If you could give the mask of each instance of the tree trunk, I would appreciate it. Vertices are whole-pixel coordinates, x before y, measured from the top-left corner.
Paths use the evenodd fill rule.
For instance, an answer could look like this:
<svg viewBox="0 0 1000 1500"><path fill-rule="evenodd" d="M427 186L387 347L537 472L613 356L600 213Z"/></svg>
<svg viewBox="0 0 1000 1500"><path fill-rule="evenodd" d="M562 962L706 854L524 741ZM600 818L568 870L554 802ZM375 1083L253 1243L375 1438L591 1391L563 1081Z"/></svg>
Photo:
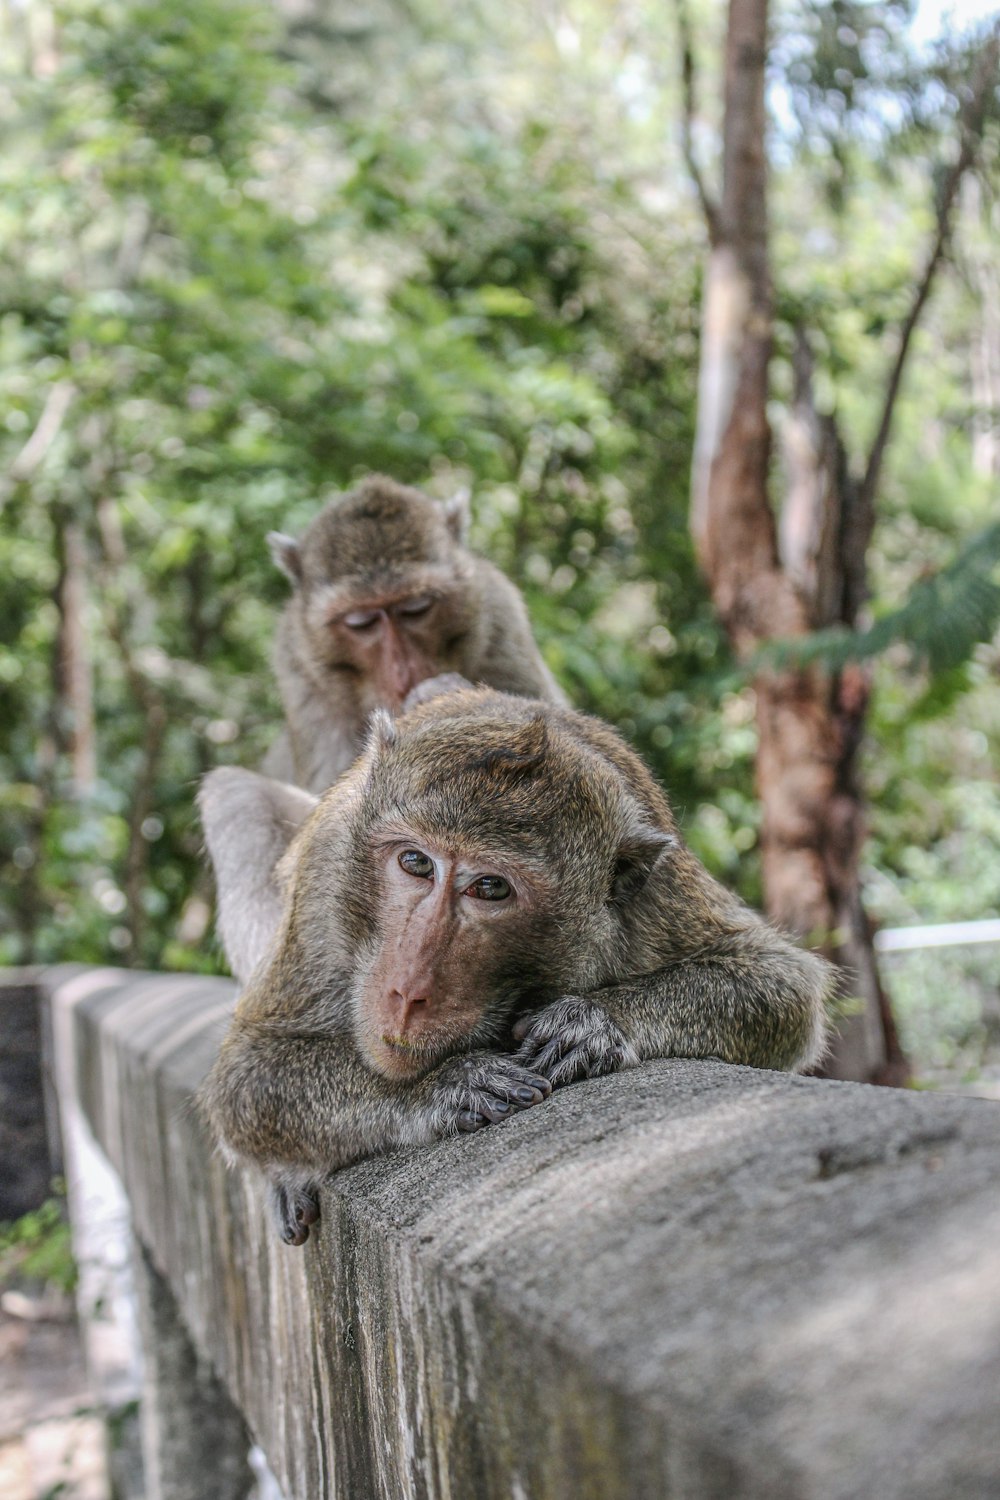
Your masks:
<svg viewBox="0 0 1000 1500"><path fill-rule="evenodd" d="M61 508L57 508L54 517L59 573L56 595L59 619L56 653L56 673L59 729L69 758L74 796L85 796L92 790L96 775L96 755L93 698L93 679L87 620L87 575L86 544L82 524Z"/></svg>
<svg viewBox="0 0 1000 1500"><path fill-rule="evenodd" d="M768 638L797 638L855 606L871 524L849 484L836 432L823 428L809 400L807 350L803 345L800 396L792 420L788 502L782 514L782 558L768 492L771 439L767 410L772 314L768 245L764 86L767 34L767 0L731 0L727 35L722 199L708 222L713 240L706 283L692 507L692 536L717 609L738 654L746 659ZM906 1070L879 980L857 879L864 823L855 762L869 696L865 669L853 667L835 675L815 666L759 672L755 679L758 730L757 787L762 806L761 850L767 911L782 926L822 949L840 967L845 1016L830 1064L833 1076L900 1082Z"/></svg>
<svg viewBox="0 0 1000 1500"><path fill-rule="evenodd" d="M780 555L769 493L770 432L767 411L772 309L768 248L764 86L767 49L767 0L730 0L726 43L722 194L716 203L694 153L694 62L684 0L676 0L682 61L682 145L711 244L704 299L698 417L692 480L691 534L716 607L738 655L747 660L769 639L795 639L832 624L856 627L867 602L866 558L874 524L875 500L899 391L914 335L949 246L959 189L979 150L1000 61L1000 23L991 26L960 96L956 148L936 184L933 228L878 402L872 446L858 478L853 477L833 418L819 416L812 401L809 343L800 333L794 357L795 397L784 435L786 489L781 519ZM879 976L858 874L866 826L857 763L870 694L869 668L855 663L833 672L817 664L758 671L755 681L759 737L757 784L763 812L761 839L764 886L768 913L787 929L823 949L840 968L843 1016L826 1071L834 1077L896 1083L906 1080L906 1064Z"/></svg>
<svg viewBox="0 0 1000 1500"><path fill-rule="evenodd" d="M973 422L973 467L975 472L987 479L1000 478L1000 281L992 242L988 239L975 247L964 256L967 273L978 302L979 329L971 344L971 384L974 403ZM974 178L966 183L966 214L969 220L985 220L982 189Z"/></svg>
<svg viewBox="0 0 1000 1500"><path fill-rule="evenodd" d="M828 1076L882 1083L904 1083L908 1073L887 998L881 984L860 888L859 865L866 829L864 807L857 776L857 755L869 698L868 670L853 663L834 675L816 666L805 671L760 674L756 679L758 732L757 786L763 809L761 848L764 884L769 915L784 927L819 947L842 971L838 992L842 1010L834 1046L823 1070Z"/></svg>
<svg viewBox="0 0 1000 1500"><path fill-rule="evenodd" d="M133 698L144 714L145 723L139 766L133 785L127 814L128 836L123 883L127 924L131 940L125 959L130 966L140 966L144 960L143 948L147 925L144 898L148 879L149 845L143 826L155 809L156 782L169 721L165 696L154 680L142 669L133 641L137 621L145 601L129 583L127 551L115 502L107 493L96 500L95 512L102 551L106 618L109 634L117 647ZM95 433L93 475L100 476L102 436Z"/></svg>

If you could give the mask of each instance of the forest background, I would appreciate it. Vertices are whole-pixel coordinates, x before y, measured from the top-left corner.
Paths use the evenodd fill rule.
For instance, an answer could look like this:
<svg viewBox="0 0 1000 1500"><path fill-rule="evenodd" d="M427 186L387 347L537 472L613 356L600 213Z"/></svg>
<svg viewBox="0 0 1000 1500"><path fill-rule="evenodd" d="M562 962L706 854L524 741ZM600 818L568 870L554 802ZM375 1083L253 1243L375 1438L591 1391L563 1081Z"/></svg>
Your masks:
<svg viewBox="0 0 1000 1500"><path fill-rule="evenodd" d="M155 968L222 969L192 797L200 774L219 762L259 763L280 718L267 656L286 586L267 556L267 530L300 531L327 495L378 469L442 495L472 489L475 543L521 585L546 656L575 703L620 725L667 785L689 842L715 873L761 905L755 663L732 647L700 573L688 528L707 230L699 189L720 167L725 7L582 1L507 6L242 0L46 4L7 0L2 12L0 199L0 862L0 962L106 961ZM864 606L856 627L811 642L814 663L870 662L874 686L860 766L870 812L861 876L873 925L966 920L1000 914L1000 781L997 770L1000 585L1000 124L991 83L930 292L915 327L881 471ZM788 3L773 8L766 75L775 323L768 412L775 439L772 502L779 513L795 465L796 353L808 325L814 411L835 418L848 452L867 452L961 138L970 82L996 20L898 3ZM916 1078L955 1083L1000 1070L1000 945L884 957L883 975Z"/></svg>

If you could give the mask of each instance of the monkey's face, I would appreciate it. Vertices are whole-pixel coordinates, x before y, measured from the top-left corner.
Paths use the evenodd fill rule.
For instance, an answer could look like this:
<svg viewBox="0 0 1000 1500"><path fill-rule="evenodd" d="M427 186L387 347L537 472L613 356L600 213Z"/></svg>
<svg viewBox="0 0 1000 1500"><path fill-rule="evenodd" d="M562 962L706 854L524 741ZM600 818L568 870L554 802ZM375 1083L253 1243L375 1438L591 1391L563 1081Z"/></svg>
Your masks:
<svg viewBox="0 0 1000 1500"><path fill-rule="evenodd" d="M447 587L432 569L419 569L412 577L394 582L394 587L377 590L339 587L313 601L310 610L311 631L323 659L351 690L363 716L380 706L397 711L414 687L427 679L460 668L463 642L468 632L468 604L463 590L450 578Z"/></svg>
<svg viewBox="0 0 1000 1500"><path fill-rule="evenodd" d="M448 1054L499 1040L519 1000L528 988L537 994L540 978L524 955L544 953L545 895L532 871L481 849L449 847L399 826L381 831L372 851L381 873L382 893L378 932L356 977L353 1016L358 1044L370 1067L398 1081L418 1078Z"/></svg>

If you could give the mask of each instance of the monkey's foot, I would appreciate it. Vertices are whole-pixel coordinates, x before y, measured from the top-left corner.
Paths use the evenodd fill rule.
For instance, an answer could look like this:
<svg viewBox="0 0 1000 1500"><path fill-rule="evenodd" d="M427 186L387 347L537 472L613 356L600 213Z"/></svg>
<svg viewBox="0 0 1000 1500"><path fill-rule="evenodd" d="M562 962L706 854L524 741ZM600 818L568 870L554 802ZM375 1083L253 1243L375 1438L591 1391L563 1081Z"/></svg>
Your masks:
<svg viewBox="0 0 1000 1500"><path fill-rule="evenodd" d="M514 1058L492 1053L480 1052L452 1059L443 1066L435 1082L432 1106L434 1128L438 1135L472 1132L541 1102L551 1093L551 1085L547 1079L523 1066Z"/></svg>
<svg viewBox="0 0 1000 1500"><path fill-rule="evenodd" d="M308 1239L310 1226L316 1223L320 1216L317 1185L311 1184L305 1187L292 1188L276 1183L271 1186L272 1209L281 1239L291 1246L301 1246Z"/></svg>
<svg viewBox="0 0 1000 1500"><path fill-rule="evenodd" d="M522 1043L516 1055L520 1063L546 1077L554 1087L580 1079L613 1072L638 1064L639 1057L619 1027L600 1005L585 998L567 997L551 1004L535 1014L522 1017L514 1026L514 1037Z"/></svg>

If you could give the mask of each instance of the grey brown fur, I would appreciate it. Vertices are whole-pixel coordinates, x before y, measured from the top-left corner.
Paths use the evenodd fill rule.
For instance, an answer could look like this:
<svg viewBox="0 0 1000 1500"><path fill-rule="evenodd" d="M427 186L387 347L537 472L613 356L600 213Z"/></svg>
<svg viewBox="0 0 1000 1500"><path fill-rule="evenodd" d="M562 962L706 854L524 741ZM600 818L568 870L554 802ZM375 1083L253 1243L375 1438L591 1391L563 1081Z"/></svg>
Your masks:
<svg viewBox="0 0 1000 1500"><path fill-rule="evenodd" d="M829 967L776 932L710 877L680 839L666 797L641 761L609 727L569 710L486 691L462 691L377 724L364 755L306 817L277 868L285 903L272 949L243 993L229 1034L204 1088L203 1103L216 1135L230 1153L263 1167L275 1185L279 1220L288 1241L301 1244L316 1213L316 1178L366 1155L485 1125L543 1100L552 1087L661 1056L709 1057L766 1068L796 1069L814 1063L823 1048ZM362 1053L364 987L377 949L386 940L383 893L372 852L384 827L402 820L417 838L506 857L539 892L497 960L468 968L461 995L439 997L443 1007L462 1004L473 1018L414 1079L384 1077ZM235 849L256 823L275 829L274 795L288 818L287 796L250 772L212 772L200 793L207 840L221 882L238 861ZM226 939L239 947L247 938L237 923ZM247 931L254 933L261 915L245 910Z"/></svg>
<svg viewBox="0 0 1000 1500"><path fill-rule="evenodd" d="M405 629L426 665L422 677L450 673L501 691L558 702L565 701L538 652L519 590L495 567L466 546L467 504L464 495L441 505L416 489L374 474L352 491L327 503L298 542L279 533L268 537L275 559L294 586L277 631L274 664L286 718L286 730L264 763L267 773L317 792L325 790L359 753L370 714L377 707L399 708L379 686L351 638L330 619L363 604L427 594L435 603L426 618L405 621Z"/></svg>

